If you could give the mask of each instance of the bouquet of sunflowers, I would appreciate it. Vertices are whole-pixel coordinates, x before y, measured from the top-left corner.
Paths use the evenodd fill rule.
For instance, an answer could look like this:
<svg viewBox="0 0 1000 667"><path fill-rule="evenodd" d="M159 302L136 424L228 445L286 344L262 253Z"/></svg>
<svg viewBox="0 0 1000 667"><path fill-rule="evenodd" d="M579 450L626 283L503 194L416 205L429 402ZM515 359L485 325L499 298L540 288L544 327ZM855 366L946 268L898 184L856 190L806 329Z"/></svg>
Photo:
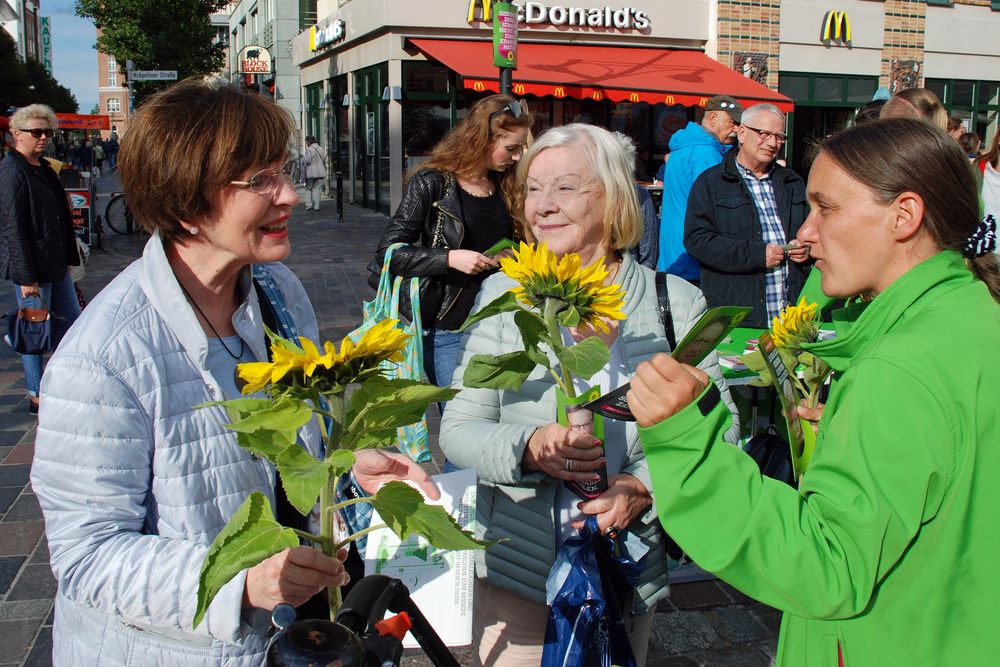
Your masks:
<svg viewBox="0 0 1000 667"><path fill-rule="evenodd" d="M268 332L272 360L239 364L237 371L245 398L211 403L199 407L221 406L227 411L240 446L275 465L290 504L305 517L311 513L319 497L319 535L279 525L267 498L259 492L252 493L213 542L202 565L194 625L198 626L216 593L239 572L305 540L331 555L368 532L388 526L402 539L414 532L425 537L436 547L455 550L483 548L487 543L475 541L439 506L425 505L419 492L402 482L387 482L374 496L336 502L336 480L353 466L357 449L394 446L398 427L419 421L430 403L449 400L457 392L412 380L387 379L383 374L383 363L402 361L402 351L410 335L399 328L397 320L386 320L365 331L357 343L346 337L338 346L328 341L321 352L312 341L301 336L296 343ZM342 538L335 535L335 513L342 507L361 502L371 503L385 522ZM324 438L325 456L317 459L298 444L299 430L315 419ZM341 604L339 587L328 590L332 618ZM245 396L262 392L264 397Z"/></svg>

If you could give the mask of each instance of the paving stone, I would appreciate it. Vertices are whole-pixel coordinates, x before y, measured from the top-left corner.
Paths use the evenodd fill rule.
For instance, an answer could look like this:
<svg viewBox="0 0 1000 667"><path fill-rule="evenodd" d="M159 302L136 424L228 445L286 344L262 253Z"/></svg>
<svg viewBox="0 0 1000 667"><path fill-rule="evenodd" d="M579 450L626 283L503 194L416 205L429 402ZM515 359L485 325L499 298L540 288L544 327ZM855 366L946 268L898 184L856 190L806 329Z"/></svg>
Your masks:
<svg viewBox="0 0 1000 667"><path fill-rule="evenodd" d="M15 620L32 619L46 619L52 610L53 604L53 600L25 600L21 601L0 602L0 622Z"/></svg>
<svg viewBox="0 0 1000 667"><path fill-rule="evenodd" d="M7 596L7 601L53 599L57 589L57 585L50 568L47 564L30 564L25 566Z"/></svg>
<svg viewBox="0 0 1000 667"><path fill-rule="evenodd" d="M50 560L50 556L46 537L43 533L35 548L34 552L28 562L32 564L49 564Z"/></svg>
<svg viewBox="0 0 1000 667"><path fill-rule="evenodd" d="M691 658L684 656L669 656L667 657L647 659L646 667L703 667L700 663Z"/></svg>
<svg viewBox="0 0 1000 667"><path fill-rule="evenodd" d="M695 664L713 667L769 667L772 663L769 657L755 648L738 648L721 649L716 651L702 651L693 653L686 656L694 660Z"/></svg>
<svg viewBox="0 0 1000 667"><path fill-rule="evenodd" d="M748 607L741 605L720 607L707 612L706 617L723 639L731 643L739 643L759 641L767 638L769 634L765 628L751 612Z"/></svg>
<svg viewBox="0 0 1000 667"><path fill-rule="evenodd" d="M24 620L10 621L0 623L0 635L3 639L0 643L0 663L13 662L18 662L25 656L40 624L40 619L25 619Z"/></svg>
<svg viewBox="0 0 1000 667"><path fill-rule="evenodd" d="M34 453L34 443L24 443L15 445L6 455L2 460L4 464L31 464Z"/></svg>
<svg viewBox="0 0 1000 667"><path fill-rule="evenodd" d="M705 617L704 612L690 611L679 611L670 613L656 613L652 625L652 634L664 654L681 654L700 649L705 649L721 644L721 640L712 626Z"/></svg>
<svg viewBox="0 0 1000 667"><path fill-rule="evenodd" d="M26 559L20 556L12 556L10 557L0 557L0 594L6 593L8 589L16 577L22 565Z"/></svg>
<svg viewBox="0 0 1000 667"><path fill-rule="evenodd" d="M44 530L44 524L40 521L12 522L5 521L0 523L0 556L17 555L31 555Z"/></svg>
<svg viewBox="0 0 1000 667"><path fill-rule="evenodd" d="M52 667L52 627L42 627L38 632L29 654L22 667Z"/></svg>
<svg viewBox="0 0 1000 667"><path fill-rule="evenodd" d="M18 487L0 487L0 515L3 515L10 507L20 493L22 489Z"/></svg>
<svg viewBox="0 0 1000 667"><path fill-rule="evenodd" d="M29 479L30 465L4 465L0 464L0 487L22 487L29 483Z"/></svg>
<svg viewBox="0 0 1000 667"><path fill-rule="evenodd" d="M4 522L19 521L39 521L43 520L43 515L34 493L22 493L4 517Z"/></svg>
<svg viewBox="0 0 1000 667"><path fill-rule="evenodd" d="M671 585L670 598L673 604L679 609L698 609L732 603L730 599L714 581L701 581Z"/></svg>

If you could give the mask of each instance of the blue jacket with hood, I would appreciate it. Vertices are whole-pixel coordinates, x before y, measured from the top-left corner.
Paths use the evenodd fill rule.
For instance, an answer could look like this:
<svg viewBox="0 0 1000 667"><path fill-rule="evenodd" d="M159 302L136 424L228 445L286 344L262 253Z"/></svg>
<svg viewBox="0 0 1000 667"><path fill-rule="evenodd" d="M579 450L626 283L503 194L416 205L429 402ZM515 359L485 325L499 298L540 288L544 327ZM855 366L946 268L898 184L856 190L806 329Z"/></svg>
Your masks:
<svg viewBox="0 0 1000 667"><path fill-rule="evenodd" d="M659 249L657 270L677 275L689 281L698 282L700 275L699 262L688 254L683 244L684 223L689 193L695 180L706 170L719 164L729 147L721 142L697 123L689 122L685 128L675 133L669 141L670 158L665 167L661 215Z"/></svg>

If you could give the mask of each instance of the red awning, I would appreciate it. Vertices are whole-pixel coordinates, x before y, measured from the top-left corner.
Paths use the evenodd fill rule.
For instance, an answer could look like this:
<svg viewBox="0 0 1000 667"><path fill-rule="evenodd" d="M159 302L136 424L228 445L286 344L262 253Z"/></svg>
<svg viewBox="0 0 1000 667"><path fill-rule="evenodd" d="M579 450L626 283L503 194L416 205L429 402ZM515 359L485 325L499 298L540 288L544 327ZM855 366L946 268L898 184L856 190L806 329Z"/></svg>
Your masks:
<svg viewBox="0 0 1000 667"><path fill-rule="evenodd" d="M60 129L110 130L110 116L102 115L74 114L68 113L56 113Z"/></svg>
<svg viewBox="0 0 1000 667"><path fill-rule="evenodd" d="M518 67L513 73L514 93L586 99L692 105L704 105L711 96L725 94L737 97L745 106L768 101L786 112L793 110L793 101L710 58L700 51L609 46L587 46L572 44L520 43L518 47ZM499 91L498 69L493 66L492 42L413 38L409 40L418 49L461 75L463 87L480 91Z"/></svg>

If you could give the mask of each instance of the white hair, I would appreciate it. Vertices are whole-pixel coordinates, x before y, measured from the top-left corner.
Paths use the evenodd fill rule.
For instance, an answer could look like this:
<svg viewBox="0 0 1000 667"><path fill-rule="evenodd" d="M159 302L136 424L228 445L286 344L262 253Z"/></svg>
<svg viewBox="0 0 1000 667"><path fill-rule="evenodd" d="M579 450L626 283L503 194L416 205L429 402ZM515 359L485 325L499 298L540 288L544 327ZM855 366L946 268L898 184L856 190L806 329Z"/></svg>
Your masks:
<svg viewBox="0 0 1000 667"><path fill-rule="evenodd" d="M784 126L785 120L785 116L781 110L773 104L765 103L761 103L749 107L742 113L741 124L745 124L754 125L754 120L763 113L771 113L781 121Z"/></svg>

